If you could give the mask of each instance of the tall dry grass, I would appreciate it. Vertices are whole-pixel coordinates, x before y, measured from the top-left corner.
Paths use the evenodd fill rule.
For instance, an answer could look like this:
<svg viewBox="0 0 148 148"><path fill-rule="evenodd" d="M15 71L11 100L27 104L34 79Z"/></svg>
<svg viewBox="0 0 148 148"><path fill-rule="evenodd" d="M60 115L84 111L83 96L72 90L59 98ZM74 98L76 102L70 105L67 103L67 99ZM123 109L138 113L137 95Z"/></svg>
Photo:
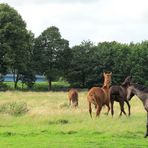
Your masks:
<svg viewBox="0 0 148 148"><path fill-rule="evenodd" d="M58 115L63 114L71 112L70 110L74 110L74 113L77 114L88 114L89 117L88 110L88 103L86 98L87 94L87 91L79 91L79 107L76 109L74 109L68 106L68 99L67 92L31 92L11 91L7 91L5 92L1 92L0 95L0 105L8 103L19 102L25 102L27 105L29 111L26 113L28 117L29 116L34 116L43 115L41 116ZM139 114L144 112L144 110L142 104L138 98L134 96L130 102L131 106L131 110L132 114ZM115 102L114 104L115 116L118 116L120 112L119 102ZM106 112L108 108L104 107L101 113L102 114ZM127 113L128 111L127 106L125 103L125 109ZM95 116L95 113L93 113L93 116Z"/></svg>

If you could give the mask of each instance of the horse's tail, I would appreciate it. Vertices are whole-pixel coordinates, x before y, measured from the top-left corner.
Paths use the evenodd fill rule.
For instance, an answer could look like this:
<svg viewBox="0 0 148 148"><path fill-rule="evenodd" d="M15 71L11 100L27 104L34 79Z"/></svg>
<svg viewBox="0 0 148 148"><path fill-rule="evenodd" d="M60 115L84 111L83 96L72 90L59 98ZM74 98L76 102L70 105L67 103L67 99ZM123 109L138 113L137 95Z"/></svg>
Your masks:
<svg viewBox="0 0 148 148"><path fill-rule="evenodd" d="M96 107L95 97L94 94L88 94L87 97L88 101L89 105L88 103L89 107L89 112L91 119L92 117L92 111L91 104L92 102L95 106Z"/></svg>
<svg viewBox="0 0 148 148"><path fill-rule="evenodd" d="M71 97L73 105L73 106L77 107L78 105L78 95L77 91L73 91L75 92L72 92Z"/></svg>
<svg viewBox="0 0 148 148"><path fill-rule="evenodd" d="M71 104L72 102L73 106L76 106L74 107L78 106L78 91L75 89L70 89L68 93L68 98L70 103L68 104Z"/></svg>
<svg viewBox="0 0 148 148"><path fill-rule="evenodd" d="M89 102L89 112L91 119L92 117L92 113L91 102Z"/></svg>

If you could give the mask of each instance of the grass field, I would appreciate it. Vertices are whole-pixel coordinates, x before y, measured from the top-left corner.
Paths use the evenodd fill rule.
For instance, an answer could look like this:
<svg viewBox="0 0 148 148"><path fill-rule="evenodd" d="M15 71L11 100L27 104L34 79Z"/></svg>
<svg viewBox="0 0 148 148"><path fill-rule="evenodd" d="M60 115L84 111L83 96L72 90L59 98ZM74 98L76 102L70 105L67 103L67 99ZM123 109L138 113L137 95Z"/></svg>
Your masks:
<svg viewBox="0 0 148 148"><path fill-rule="evenodd" d="M88 113L88 106L86 98L87 91L79 91L79 109L68 108L67 92L32 92L10 91L0 92L0 148L67 148L148 148L148 139L142 138L144 137L146 120L146 114L143 108L142 104L137 98L133 98L130 103L131 105L131 117L126 117L124 116L120 118L118 116L120 111L118 103L115 103L115 115L112 119L110 113L108 117L104 114L108 108L104 107L99 118L95 118L95 109L93 112L93 119L91 119ZM127 108L125 103L125 108L127 113Z"/></svg>

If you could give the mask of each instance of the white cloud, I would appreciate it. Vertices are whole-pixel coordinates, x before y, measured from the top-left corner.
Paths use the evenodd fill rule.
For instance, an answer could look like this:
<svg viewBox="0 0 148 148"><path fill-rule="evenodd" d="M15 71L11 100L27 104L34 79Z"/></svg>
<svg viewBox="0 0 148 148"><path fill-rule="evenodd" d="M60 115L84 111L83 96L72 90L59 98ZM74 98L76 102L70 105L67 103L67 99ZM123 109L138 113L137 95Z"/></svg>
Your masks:
<svg viewBox="0 0 148 148"><path fill-rule="evenodd" d="M129 42L133 41L138 42L148 39L148 33L147 29L148 21L148 4L147 0L87 0L29 0L1 0L1 2L5 2L16 9L20 13L22 17L27 23L27 28L33 32L37 36L44 30L48 27L53 25L57 26L60 30L62 37L69 40L71 45L79 44L81 41L90 39L92 42L109 41L115 40L121 42Z"/></svg>

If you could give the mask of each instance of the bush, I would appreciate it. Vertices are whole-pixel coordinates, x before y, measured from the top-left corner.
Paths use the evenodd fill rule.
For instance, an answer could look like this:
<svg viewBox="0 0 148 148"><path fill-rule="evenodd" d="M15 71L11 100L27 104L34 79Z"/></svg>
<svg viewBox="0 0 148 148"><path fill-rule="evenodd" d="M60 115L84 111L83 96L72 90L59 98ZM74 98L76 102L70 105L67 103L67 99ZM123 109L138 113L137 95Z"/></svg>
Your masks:
<svg viewBox="0 0 148 148"><path fill-rule="evenodd" d="M60 104L59 105L60 110L61 109L65 108L69 108L69 105L65 102Z"/></svg>
<svg viewBox="0 0 148 148"><path fill-rule="evenodd" d="M7 113L11 115L16 116L24 114L27 112L28 112L27 104L24 102L12 102L10 103L11 102L0 105L0 112L3 113Z"/></svg>
<svg viewBox="0 0 148 148"><path fill-rule="evenodd" d="M8 90L8 86L2 82L0 82L0 91L4 91Z"/></svg>

